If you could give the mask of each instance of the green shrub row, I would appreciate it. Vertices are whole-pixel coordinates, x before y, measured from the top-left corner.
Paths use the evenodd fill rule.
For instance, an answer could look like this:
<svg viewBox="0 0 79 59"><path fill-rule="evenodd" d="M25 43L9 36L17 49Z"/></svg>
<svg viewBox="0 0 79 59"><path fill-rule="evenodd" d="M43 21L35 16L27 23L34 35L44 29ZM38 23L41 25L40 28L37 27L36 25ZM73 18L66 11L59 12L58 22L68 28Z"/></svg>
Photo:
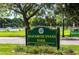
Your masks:
<svg viewBox="0 0 79 59"><path fill-rule="evenodd" d="M73 49L65 48L62 47L60 50L57 50L56 47L43 46L18 46L14 49L14 53L17 54L24 54L22 55L26 54L24 55L31 54L36 54L43 55L41 54L45 55L49 54L56 55L76 55L77 54Z"/></svg>

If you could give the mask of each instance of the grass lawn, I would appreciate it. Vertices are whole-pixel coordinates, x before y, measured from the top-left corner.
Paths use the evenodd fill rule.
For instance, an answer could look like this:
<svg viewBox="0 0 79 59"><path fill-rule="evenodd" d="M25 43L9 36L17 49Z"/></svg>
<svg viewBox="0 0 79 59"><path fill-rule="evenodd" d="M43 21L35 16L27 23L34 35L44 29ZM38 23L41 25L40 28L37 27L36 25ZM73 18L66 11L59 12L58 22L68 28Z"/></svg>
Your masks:
<svg viewBox="0 0 79 59"><path fill-rule="evenodd" d="M12 51L17 47L15 46L19 46L19 44L0 44L0 55L12 55L13 54Z"/></svg>
<svg viewBox="0 0 79 59"><path fill-rule="evenodd" d="M24 36L25 32L23 31L12 31L14 32L10 31L0 31L0 37L17 37Z"/></svg>
<svg viewBox="0 0 79 59"><path fill-rule="evenodd" d="M18 37L25 36L25 31L23 30L21 31L0 31L0 37ZM79 36L79 32L74 32L70 33L70 29L65 29L64 32L65 37L70 37L70 36L74 37L78 37ZM62 29L60 27L60 36L62 36Z"/></svg>
<svg viewBox="0 0 79 59"><path fill-rule="evenodd" d="M25 36L25 31L24 30L22 31L0 31L0 37L16 37ZM63 35L67 36L70 36L70 30L69 29L65 29L64 33L66 33ZM60 29L60 34L62 37L62 29Z"/></svg>
<svg viewBox="0 0 79 59"><path fill-rule="evenodd" d="M64 32L65 37L68 37L66 36L70 37L70 29L65 29ZM60 29L60 36L62 36L62 29Z"/></svg>
<svg viewBox="0 0 79 59"><path fill-rule="evenodd" d="M0 44L0 55L15 55L15 53L13 53L14 49L18 47L18 46L23 47L21 46L26 47L26 49L30 48L32 51L34 49L32 45L32 47L30 47L20 44ZM76 52L77 52L78 55L79 53L79 45L61 45L60 51L61 50L62 51L63 50L72 49ZM21 47L19 50L19 48L16 50L22 51ZM46 46L42 47L44 50L45 47ZM38 49L37 46L35 49ZM35 50L33 51L37 52ZM49 48L48 47L48 49L49 49Z"/></svg>
<svg viewBox="0 0 79 59"><path fill-rule="evenodd" d="M61 45L61 48L60 49L64 48L65 50L68 49L73 49L76 53L77 51L78 56L79 54L79 45Z"/></svg>

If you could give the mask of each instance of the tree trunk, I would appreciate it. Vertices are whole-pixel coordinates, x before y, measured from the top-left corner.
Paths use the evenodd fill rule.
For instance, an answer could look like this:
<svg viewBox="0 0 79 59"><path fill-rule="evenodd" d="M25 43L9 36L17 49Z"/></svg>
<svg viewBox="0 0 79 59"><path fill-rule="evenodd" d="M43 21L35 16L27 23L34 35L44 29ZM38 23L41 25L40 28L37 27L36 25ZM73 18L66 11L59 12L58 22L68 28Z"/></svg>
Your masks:
<svg viewBox="0 0 79 59"><path fill-rule="evenodd" d="M25 14L23 14L24 21L25 27L25 34L26 44L27 46L27 33L30 28L29 25L28 19L27 19Z"/></svg>

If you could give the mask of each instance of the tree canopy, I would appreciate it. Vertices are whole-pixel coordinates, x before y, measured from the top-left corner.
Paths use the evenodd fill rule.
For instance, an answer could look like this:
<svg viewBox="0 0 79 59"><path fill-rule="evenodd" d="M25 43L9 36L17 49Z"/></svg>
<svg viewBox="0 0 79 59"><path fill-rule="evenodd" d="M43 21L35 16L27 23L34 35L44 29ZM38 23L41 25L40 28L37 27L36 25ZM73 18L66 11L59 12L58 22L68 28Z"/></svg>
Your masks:
<svg viewBox="0 0 79 59"><path fill-rule="evenodd" d="M58 24L58 25L62 25L62 15L64 14L66 18L65 19L65 24L70 25L72 25L73 22L77 24L78 24L79 19L78 21L79 17L78 18L79 13L79 7L78 6L79 4L71 3L65 3L61 4L57 3L58 4L49 3L51 4L47 3L1 3L0 6L0 16L1 18L5 18L11 16L14 12L15 17L16 16L20 15L18 16L21 17L23 20L24 18L24 23L26 28L29 28L29 21L32 17L35 18L44 18L48 20L44 21L49 23L52 24L51 26ZM10 12L14 11L13 12L13 13ZM64 8L63 6L64 4Z"/></svg>

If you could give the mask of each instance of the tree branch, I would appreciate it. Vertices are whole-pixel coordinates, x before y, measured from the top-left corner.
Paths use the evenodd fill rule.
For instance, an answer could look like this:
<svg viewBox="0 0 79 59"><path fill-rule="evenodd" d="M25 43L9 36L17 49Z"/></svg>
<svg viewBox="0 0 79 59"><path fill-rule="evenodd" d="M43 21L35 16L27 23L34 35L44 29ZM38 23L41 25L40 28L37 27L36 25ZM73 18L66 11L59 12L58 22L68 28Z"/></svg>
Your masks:
<svg viewBox="0 0 79 59"><path fill-rule="evenodd" d="M31 14L28 18L28 20L36 14L42 7L39 8Z"/></svg>
<svg viewBox="0 0 79 59"><path fill-rule="evenodd" d="M11 9L18 13L22 14L23 13L17 10L13 9Z"/></svg>
<svg viewBox="0 0 79 59"><path fill-rule="evenodd" d="M26 13L32 8L32 4L30 4L26 7L28 8L25 8L25 13Z"/></svg>
<svg viewBox="0 0 79 59"><path fill-rule="evenodd" d="M16 5L20 10L21 11L23 12L22 8L20 4L21 3L16 3Z"/></svg>

